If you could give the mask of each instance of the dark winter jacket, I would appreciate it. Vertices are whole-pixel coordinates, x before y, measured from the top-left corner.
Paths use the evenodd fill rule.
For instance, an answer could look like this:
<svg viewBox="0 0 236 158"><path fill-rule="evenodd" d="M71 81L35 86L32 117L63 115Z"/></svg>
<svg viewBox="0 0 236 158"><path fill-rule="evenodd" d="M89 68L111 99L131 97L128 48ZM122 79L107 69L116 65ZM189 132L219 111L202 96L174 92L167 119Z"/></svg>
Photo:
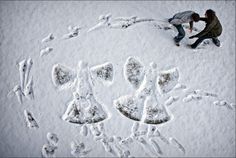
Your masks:
<svg viewBox="0 0 236 158"><path fill-rule="evenodd" d="M222 27L220 22L216 16L215 16L211 22L208 22L206 18L203 18L199 19L206 22L206 25L203 31L202 31L196 35L194 36L199 37L201 37L206 35L212 37L217 37L221 35L222 31Z"/></svg>

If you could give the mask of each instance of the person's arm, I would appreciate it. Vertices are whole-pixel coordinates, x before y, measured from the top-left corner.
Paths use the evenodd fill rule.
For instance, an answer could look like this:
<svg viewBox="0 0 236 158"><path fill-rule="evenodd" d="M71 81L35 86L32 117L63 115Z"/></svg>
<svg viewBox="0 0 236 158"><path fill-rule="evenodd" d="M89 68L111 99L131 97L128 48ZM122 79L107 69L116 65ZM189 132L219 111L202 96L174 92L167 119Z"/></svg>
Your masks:
<svg viewBox="0 0 236 158"><path fill-rule="evenodd" d="M197 37L201 37L205 35L210 31L211 31L213 27L217 24L217 20L215 19L210 23L205 25L207 26L203 29L205 30L203 30L199 33L193 36L189 37L191 39Z"/></svg>
<svg viewBox="0 0 236 158"><path fill-rule="evenodd" d="M190 34L192 32L193 26L193 21L191 21L189 22L190 28Z"/></svg>
<svg viewBox="0 0 236 158"><path fill-rule="evenodd" d="M216 20L214 20L209 24L207 24L203 31L202 31L196 35L194 36L198 37L201 37L205 35L211 30L212 30L212 29L216 24Z"/></svg>
<svg viewBox="0 0 236 158"><path fill-rule="evenodd" d="M207 18L203 17L199 17L201 18L198 20L202 21L207 22Z"/></svg>

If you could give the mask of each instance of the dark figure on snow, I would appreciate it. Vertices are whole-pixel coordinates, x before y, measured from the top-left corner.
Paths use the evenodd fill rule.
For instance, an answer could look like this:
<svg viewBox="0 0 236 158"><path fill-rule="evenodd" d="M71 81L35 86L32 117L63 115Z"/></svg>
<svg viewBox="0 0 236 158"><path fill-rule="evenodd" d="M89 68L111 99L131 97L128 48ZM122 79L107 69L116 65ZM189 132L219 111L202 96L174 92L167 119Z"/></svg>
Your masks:
<svg viewBox="0 0 236 158"><path fill-rule="evenodd" d="M174 25L178 31L178 34L175 38L174 36L174 40L177 46L179 46L179 42L184 38L185 34L185 32L182 26L183 23L189 23L190 25L190 32L192 32L193 25L193 21L196 22L198 22L200 18L199 14L196 13L192 11L184 11L186 12L181 12L174 15L172 18L168 19L168 21L169 23Z"/></svg>
<svg viewBox="0 0 236 158"><path fill-rule="evenodd" d="M214 44L219 47L220 45L220 41L218 39L222 32L222 27L220 22L215 14L216 13L212 10L211 9L207 10L205 14L205 18L201 18L199 19L206 22L206 26L205 26L204 30L203 30L199 33L193 36L189 37L191 39L197 37L199 38L191 45L190 45L193 49L197 47L202 41L206 39L211 38Z"/></svg>

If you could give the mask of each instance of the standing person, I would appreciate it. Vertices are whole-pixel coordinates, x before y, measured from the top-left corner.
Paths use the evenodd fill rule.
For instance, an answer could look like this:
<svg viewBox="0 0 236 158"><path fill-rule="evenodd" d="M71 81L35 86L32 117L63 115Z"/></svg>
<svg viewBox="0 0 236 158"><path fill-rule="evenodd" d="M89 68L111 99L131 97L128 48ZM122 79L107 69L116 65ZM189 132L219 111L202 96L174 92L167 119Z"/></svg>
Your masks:
<svg viewBox="0 0 236 158"><path fill-rule="evenodd" d="M174 15L172 18L168 19L168 21L169 23L174 25L178 31L178 35L174 37L174 40L177 46L179 46L179 42L184 38L185 34L185 32L182 26L183 23L189 23L190 25L190 32L192 32L193 25L193 21L196 22L198 22L200 18L199 14L198 14L193 11L184 11L186 12L181 12Z"/></svg>
<svg viewBox="0 0 236 158"><path fill-rule="evenodd" d="M222 26L218 18L213 10L209 9L205 12L205 18L201 18L199 19L206 22L206 25L204 29L199 33L193 36L189 37L190 39L198 37L198 39L191 45L189 46L194 49L204 40L208 38L211 38L214 44L219 47L220 46L220 42L218 38L221 35L222 31Z"/></svg>

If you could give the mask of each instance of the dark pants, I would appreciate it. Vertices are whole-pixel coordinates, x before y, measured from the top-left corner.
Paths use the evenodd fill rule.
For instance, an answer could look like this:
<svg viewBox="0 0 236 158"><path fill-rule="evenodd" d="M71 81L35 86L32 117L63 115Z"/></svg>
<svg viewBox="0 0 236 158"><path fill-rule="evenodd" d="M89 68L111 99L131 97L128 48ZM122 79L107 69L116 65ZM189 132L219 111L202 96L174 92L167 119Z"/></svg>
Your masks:
<svg viewBox="0 0 236 158"><path fill-rule="evenodd" d="M176 43L179 43L184 37L185 36L185 32L181 24L178 24L180 25L173 24L176 28L178 32L178 33L177 37L176 35L174 39ZM169 22L174 19L172 18L171 18L167 20L169 21L167 22Z"/></svg>
<svg viewBox="0 0 236 158"><path fill-rule="evenodd" d="M217 46L219 47L220 46L220 42L217 37L213 37L208 35L204 35L206 36L203 36L199 38L195 41L196 42L191 45L192 48L196 48L203 40L208 39L212 39L213 43Z"/></svg>
<svg viewBox="0 0 236 158"><path fill-rule="evenodd" d="M179 25L175 25L174 23L174 25L176 28L178 32L178 33L177 37L176 35L174 39L176 43L179 43L185 36L185 32L181 24Z"/></svg>

